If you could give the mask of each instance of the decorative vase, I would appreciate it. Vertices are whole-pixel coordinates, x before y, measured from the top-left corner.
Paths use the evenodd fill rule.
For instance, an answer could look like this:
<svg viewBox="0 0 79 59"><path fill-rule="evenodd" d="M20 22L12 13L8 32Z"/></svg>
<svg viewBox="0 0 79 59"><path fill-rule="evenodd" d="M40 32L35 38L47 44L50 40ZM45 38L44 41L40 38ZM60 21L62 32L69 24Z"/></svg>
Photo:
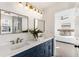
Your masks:
<svg viewBox="0 0 79 59"><path fill-rule="evenodd" d="M34 37L34 41L38 41L38 37Z"/></svg>

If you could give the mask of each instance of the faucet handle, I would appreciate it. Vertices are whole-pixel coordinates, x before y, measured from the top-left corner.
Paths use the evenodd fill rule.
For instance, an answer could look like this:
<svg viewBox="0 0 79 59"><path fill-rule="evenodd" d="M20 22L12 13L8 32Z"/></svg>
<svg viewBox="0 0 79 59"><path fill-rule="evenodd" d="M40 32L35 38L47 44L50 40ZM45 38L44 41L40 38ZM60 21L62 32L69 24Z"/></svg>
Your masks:
<svg viewBox="0 0 79 59"><path fill-rule="evenodd" d="M16 43L19 43L20 39L21 38L17 38L16 41Z"/></svg>
<svg viewBox="0 0 79 59"><path fill-rule="evenodd" d="M11 42L11 44L15 44L14 40L10 41Z"/></svg>
<svg viewBox="0 0 79 59"><path fill-rule="evenodd" d="M23 40L24 39L20 39L20 44Z"/></svg>

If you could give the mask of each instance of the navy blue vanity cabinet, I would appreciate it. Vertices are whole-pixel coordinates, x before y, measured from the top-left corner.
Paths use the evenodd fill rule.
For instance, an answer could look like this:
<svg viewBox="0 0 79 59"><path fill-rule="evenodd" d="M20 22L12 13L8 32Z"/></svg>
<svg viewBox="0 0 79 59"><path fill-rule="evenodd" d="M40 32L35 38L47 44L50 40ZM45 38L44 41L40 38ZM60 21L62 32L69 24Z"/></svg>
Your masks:
<svg viewBox="0 0 79 59"><path fill-rule="evenodd" d="M50 40L48 40L48 41L38 45L29 49L18 54L12 57L48 57L53 56L53 39Z"/></svg>
<svg viewBox="0 0 79 59"><path fill-rule="evenodd" d="M38 47L33 47L33 48L26 50L13 56L14 57L33 57L37 54L35 54L37 51L36 52L37 48Z"/></svg>
<svg viewBox="0 0 79 59"><path fill-rule="evenodd" d="M45 43L45 52L44 50L45 55L44 56L46 57L53 56L53 40L49 40L49 41Z"/></svg>
<svg viewBox="0 0 79 59"><path fill-rule="evenodd" d="M35 56L40 57L44 57L45 54L44 51L45 46L44 48L45 44L46 43L43 43L39 45L37 49L37 55Z"/></svg>

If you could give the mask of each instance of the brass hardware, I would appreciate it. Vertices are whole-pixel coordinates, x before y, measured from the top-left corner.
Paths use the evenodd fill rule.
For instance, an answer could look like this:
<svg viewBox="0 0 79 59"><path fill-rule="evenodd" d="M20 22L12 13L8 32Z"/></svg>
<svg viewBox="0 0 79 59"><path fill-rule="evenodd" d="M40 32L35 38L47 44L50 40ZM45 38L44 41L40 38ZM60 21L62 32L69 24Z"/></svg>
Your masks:
<svg viewBox="0 0 79 59"><path fill-rule="evenodd" d="M9 42L13 43L11 44L15 44L15 42L13 40Z"/></svg>
<svg viewBox="0 0 79 59"><path fill-rule="evenodd" d="M31 9L33 9L33 6L31 5L28 7Z"/></svg>
<svg viewBox="0 0 79 59"><path fill-rule="evenodd" d="M28 2L27 1L25 6L28 6Z"/></svg>
<svg viewBox="0 0 79 59"><path fill-rule="evenodd" d="M19 43L20 42L20 38L17 38L16 41L16 43Z"/></svg>
<svg viewBox="0 0 79 59"><path fill-rule="evenodd" d="M36 7L34 10L36 11Z"/></svg>
<svg viewBox="0 0 79 59"><path fill-rule="evenodd" d="M22 42L23 40L24 39L17 38L15 42L14 40L10 41L12 44L17 44Z"/></svg>
<svg viewBox="0 0 79 59"><path fill-rule="evenodd" d="M22 40L24 39L20 39L20 42L24 41Z"/></svg>

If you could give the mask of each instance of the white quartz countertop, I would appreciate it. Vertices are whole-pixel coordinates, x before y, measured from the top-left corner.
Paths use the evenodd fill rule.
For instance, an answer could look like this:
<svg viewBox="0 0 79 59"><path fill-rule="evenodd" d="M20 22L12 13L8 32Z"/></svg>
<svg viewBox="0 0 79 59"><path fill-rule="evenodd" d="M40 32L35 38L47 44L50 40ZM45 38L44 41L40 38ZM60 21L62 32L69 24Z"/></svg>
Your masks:
<svg viewBox="0 0 79 59"><path fill-rule="evenodd" d="M12 48L9 44L9 50L7 46L7 52L5 52L2 54L0 54L1 57L10 57L22 52L31 48L45 42L52 39L54 37L45 38L44 37L40 38L40 39L36 41L30 40L26 40L27 42L22 46L21 47L21 48L17 47L16 48L17 44L14 49L12 45ZM5 48L1 50L6 50L6 48ZM9 52L9 53L8 54L8 52Z"/></svg>

